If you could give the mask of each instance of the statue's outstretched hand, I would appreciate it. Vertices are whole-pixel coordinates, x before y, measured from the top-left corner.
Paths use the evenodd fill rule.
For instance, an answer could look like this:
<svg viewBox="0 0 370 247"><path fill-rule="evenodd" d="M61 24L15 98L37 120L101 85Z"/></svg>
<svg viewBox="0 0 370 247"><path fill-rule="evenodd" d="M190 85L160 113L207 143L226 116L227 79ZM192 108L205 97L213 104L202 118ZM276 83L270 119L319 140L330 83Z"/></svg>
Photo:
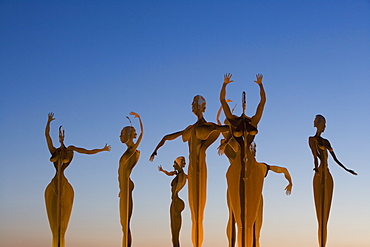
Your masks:
<svg viewBox="0 0 370 247"><path fill-rule="evenodd" d="M111 145L105 144L105 145L102 150L105 151L110 151L111 149Z"/></svg>
<svg viewBox="0 0 370 247"><path fill-rule="evenodd" d="M354 175L358 175L355 171L348 169L346 171Z"/></svg>
<svg viewBox="0 0 370 247"><path fill-rule="evenodd" d="M51 121L55 120L54 115L55 114L51 112L49 113L48 114L48 122L52 122Z"/></svg>
<svg viewBox="0 0 370 247"><path fill-rule="evenodd" d="M150 161L152 162L157 154L157 153L155 150L150 157L149 160Z"/></svg>
<svg viewBox="0 0 370 247"><path fill-rule="evenodd" d="M257 74L256 77L257 80L253 82L255 82L259 85L262 85L262 81L263 75L262 74Z"/></svg>
<svg viewBox="0 0 370 247"><path fill-rule="evenodd" d="M129 114L134 116L134 118L139 118L140 117L139 114L138 114L134 112L129 112L131 113Z"/></svg>
<svg viewBox="0 0 370 247"><path fill-rule="evenodd" d="M234 81L232 79L231 81L232 74L228 73L227 72L224 76L224 84L228 84L232 82Z"/></svg>
<svg viewBox="0 0 370 247"><path fill-rule="evenodd" d="M216 149L218 149L218 155L220 156L224 154L224 151L227 144L225 140L223 139L222 138L220 146Z"/></svg>
<svg viewBox="0 0 370 247"><path fill-rule="evenodd" d="M286 186L284 190L285 190L286 195L290 195L292 190L292 185L290 184Z"/></svg>

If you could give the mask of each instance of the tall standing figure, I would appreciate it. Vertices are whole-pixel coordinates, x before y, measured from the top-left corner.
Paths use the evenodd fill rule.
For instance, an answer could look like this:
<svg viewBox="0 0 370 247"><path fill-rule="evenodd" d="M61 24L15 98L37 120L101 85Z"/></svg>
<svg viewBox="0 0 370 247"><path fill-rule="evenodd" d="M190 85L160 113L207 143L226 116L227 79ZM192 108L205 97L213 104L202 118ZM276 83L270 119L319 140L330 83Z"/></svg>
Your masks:
<svg viewBox="0 0 370 247"><path fill-rule="evenodd" d="M180 247L179 235L182 223L182 218L181 214L185 207L183 200L178 195L181 189L185 186L187 177L183 169L186 163L185 161L185 157L181 156L175 159L173 166L175 170L170 172L165 170L160 166L157 168L162 172L169 176L175 176L171 183L171 191L172 193L171 198L172 200L170 208L171 231L173 247Z"/></svg>
<svg viewBox="0 0 370 247"><path fill-rule="evenodd" d="M230 166L226 176L228 183L229 205L231 205L238 228L237 237L238 245L242 247L253 247L253 226L257 216L262 191L264 176L260 166L254 160L254 158L249 148L254 139L254 136L258 133L257 126L262 116L266 100L266 96L262 82L263 75L259 74L256 75L256 82L260 88L260 102L257 107L256 114L252 117L246 116L246 105L245 92L243 92L242 112L241 116L233 115L225 99L226 93L226 86L232 82L230 73L224 75L224 82L220 92L220 101L225 115L230 127L230 134L219 147L220 151L224 150L230 144L234 147L225 153L229 157L234 151L236 156L232 160L233 165ZM236 145L231 143L238 143Z"/></svg>
<svg viewBox="0 0 370 247"><path fill-rule="evenodd" d="M51 155L50 161L53 162L56 170L55 176L45 190L45 200L47 213L49 222L53 237L52 238L52 247L65 247L65 233L67 229L72 209L74 194L73 188L64 175L64 170L68 167L72 160L74 155L74 151L85 154L95 154L104 151L110 151L110 146L106 145L100 149L87 150L87 149L76 147L71 145L67 147L64 144L64 140L65 134L61 127L59 129L59 138L60 146L59 148L55 148L49 133L50 133L50 125L51 121L55 120L53 112L48 114L48 119L45 130L46 141Z"/></svg>
<svg viewBox="0 0 370 247"><path fill-rule="evenodd" d="M133 140L137 137L137 134L135 128L131 126L127 126L122 129L120 137L121 142L127 145L127 149L121 157L119 161L118 177L120 190L119 194L120 202L119 206L120 208L120 220L122 228L123 235L122 244L123 247L127 247L131 246L132 241L131 237L130 224L131 214L132 216L133 205L132 192L134 188L134 184L130 177L131 172L138 161L140 156L140 151L137 149L142 139L144 131L142 122L140 117L136 112L131 112L130 115L132 115L139 120L141 133L135 144Z"/></svg>
<svg viewBox="0 0 370 247"><path fill-rule="evenodd" d="M158 150L167 140L173 140L181 136L183 141L188 143L189 151L188 183L188 192L189 204L192 221L192 238L193 246L198 247L202 245L203 237L203 226L204 210L206 202L206 186L207 178L206 155L206 150L218 137L220 133L228 131L229 127L227 126L220 126L205 120L203 114L206 108L206 101L202 96L198 95L193 98L192 109L193 113L197 116L197 122L183 130L164 136L155 149L150 158L152 162Z"/></svg>
<svg viewBox="0 0 370 247"><path fill-rule="evenodd" d="M309 137L309 145L313 155L314 161L314 170L315 172L313 180L313 188L316 212L318 223L318 241L320 247L325 247L327 238L327 227L332 199L333 189L333 180L328 167L328 151L329 151L335 162L346 171L354 175L358 175L353 170L348 169L338 160L330 143L327 139L322 138L321 135L325 130L326 126L326 119L321 115L316 115L313 126L317 128L315 136Z"/></svg>

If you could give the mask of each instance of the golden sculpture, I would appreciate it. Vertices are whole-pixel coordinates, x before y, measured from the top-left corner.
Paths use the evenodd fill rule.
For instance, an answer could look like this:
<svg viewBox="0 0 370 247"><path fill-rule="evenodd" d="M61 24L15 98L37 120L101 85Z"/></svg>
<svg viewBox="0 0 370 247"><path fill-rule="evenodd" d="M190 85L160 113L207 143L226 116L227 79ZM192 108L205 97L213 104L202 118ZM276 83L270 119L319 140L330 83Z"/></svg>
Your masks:
<svg viewBox="0 0 370 247"><path fill-rule="evenodd" d="M55 120L53 112L48 114L48 119L45 130L46 141L51 155L50 161L53 162L56 170L55 176L45 190L45 201L48 218L53 237L52 238L52 247L65 247L65 233L67 229L72 209L74 194L73 188L64 175L64 170L68 167L72 160L75 152L86 154L95 154L104 151L110 151L110 146L106 145L100 149L87 150L87 149L76 147L71 145L67 147L64 144L64 131L60 125L59 132L59 138L60 146L59 148L55 148L49 133L50 133L50 125L51 121Z"/></svg>
<svg viewBox="0 0 370 247"><path fill-rule="evenodd" d="M139 120L140 128L141 132L135 144L133 140L137 137L137 134L135 128L131 126L127 126L122 129L120 137L121 142L127 145L127 149L121 157L119 161L118 177L120 190L119 194L120 200L120 221L122 228L123 235L122 244L123 247L127 247L131 246L132 241L131 236L130 225L130 221L132 213L133 205L132 192L134 188L134 184L130 177L131 172L138 161L140 156L140 151L137 149L142 139L144 131L142 122L140 117L136 112L131 112L130 115L132 115Z"/></svg>
<svg viewBox="0 0 370 247"><path fill-rule="evenodd" d="M179 198L178 194L183 187L185 186L186 182L187 176L183 170L185 166L185 157L181 156L175 159L173 167L174 167L174 171L169 172L165 170L160 166L157 168L162 172L169 176L175 176L171 183L171 190L172 194L171 198L172 200L170 208L171 231L173 247L180 247L179 235L182 223L182 219L181 214L185 207L183 200Z"/></svg>
<svg viewBox="0 0 370 247"><path fill-rule="evenodd" d="M284 174L285 179L288 181L288 185L283 189L286 191L286 195L290 195L292 190L292 186L293 186L291 177L289 172L286 168L278 166L275 166L269 165L265 163L258 162L255 160L256 152L256 146L254 142L251 145L250 149L254 158L255 162L260 165L261 170L262 170L266 177L269 171L272 171L276 173L280 173ZM259 206L256 218L254 225L253 240L253 247L260 247L259 239L262 226L263 218L263 196L261 193L261 197Z"/></svg>
<svg viewBox="0 0 370 247"><path fill-rule="evenodd" d="M220 126L205 120L203 114L206 108L206 101L202 96L198 95L193 98L192 109L193 113L197 116L197 121L194 125L189 125L186 129L164 136L158 144L150 157L151 162L157 154L157 151L166 141L173 140L181 136L184 142L188 142L189 152L188 183L188 192L189 204L192 221L192 238L193 246L197 247L202 245L203 237L203 226L204 210L206 202L206 182L207 178L206 155L206 150L218 137L220 132L226 132L230 128L227 126Z"/></svg>
<svg viewBox="0 0 370 247"><path fill-rule="evenodd" d="M232 82L231 78L232 74L224 74L224 82L220 94L220 101L228 123L230 127L230 133L221 144L219 148L219 152L225 152L229 159L231 164L226 175L228 186L228 199L230 207L234 217L229 223L231 223L234 219L238 227L237 238L238 245L244 247L253 247L253 227L256 220L258 210L261 198L264 176L263 171L255 160L249 148L254 139L254 137L258 133L257 126L261 118L266 100L265 92L263 87L262 80L263 76L260 74L255 75L257 79L255 82L260 86L260 95L261 99L256 111L255 115L251 118L245 115L246 105L245 92L243 92L243 103L242 105L243 111L240 117L233 115L225 99L226 93L226 85ZM233 238L234 230L232 226L228 226L228 233L229 239ZM229 146L228 150L225 149Z"/></svg>
<svg viewBox="0 0 370 247"><path fill-rule="evenodd" d="M327 225L329 217L333 191L333 180L328 167L328 150L332 157L337 164L345 170L354 175L358 174L352 170L348 169L338 160L330 143L327 139L322 138L321 135L325 130L326 126L326 119L321 115L316 115L313 126L317 128L315 136L309 137L309 145L314 158L314 170L315 172L313 180L313 186L316 214L318 222L318 241L320 247L325 247L327 238Z"/></svg>

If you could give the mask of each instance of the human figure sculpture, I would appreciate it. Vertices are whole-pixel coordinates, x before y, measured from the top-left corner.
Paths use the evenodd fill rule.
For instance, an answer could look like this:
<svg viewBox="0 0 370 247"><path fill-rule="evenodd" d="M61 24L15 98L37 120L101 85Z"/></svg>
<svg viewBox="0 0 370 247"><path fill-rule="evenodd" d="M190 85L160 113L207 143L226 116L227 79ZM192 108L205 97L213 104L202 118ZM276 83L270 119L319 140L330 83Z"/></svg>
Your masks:
<svg viewBox="0 0 370 247"><path fill-rule="evenodd" d="M241 164L240 146L232 136L231 131L222 133L224 139L221 140L221 144L219 148L219 155L225 154L229 161L230 165L226 173L227 189L227 203L229 211L229 215L228 222L226 230L228 241L228 247L234 247L236 242L236 237L237 231L235 227L236 221L236 216L241 215L240 208L240 179L234 179L239 177L241 172L240 170ZM221 126L221 121L219 120L222 109L222 105L218 111L216 118L217 123ZM228 119L224 119L224 125L229 125ZM241 219L239 216L238 221L238 225L241 225ZM226 100L226 102L233 102L230 100Z"/></svg>
<svg viewBox="0 0 370 247"><path fill-rule="evenodd" d="M251 247L253 244L253 226L256 219L263 186L264 174L260 167L255 161L249 149L250 145L258 131L257 126L262 116L266 98L262 82L262 74L256 74L256 82L260 88L260 95L261 99L256 111L256 114L251 118L245 115L246 105L245 93L243 91L243 111L240 117L233 115L225 99L226 93L226 85L232 82L231 78L232 74L225 74L224 81L220 94L220 101L230 128L230 134L219 147L219 151L225 150L226 145L230 145L230 141L239 145L232 144L233 148L229 152L235 152L235 158L231 161L236 164L230 166L227 175L229 198L233 210L236 223L238 227L237 237L238 245L244 247Z"/></svg>
<svg viewBox="0 0 370 247"><path fill-rule="evenodd" d="M332 157L337 164L345 170L354 175L358 174L352 170L348 169L338 160L330 143L327 139L325 139L320 135L325 131L326 125L326 119L321 115L316 115L313 126L317 128L315 136L309 137L309 145L313 155L314 161L314 169L313 188L316 213L318 224L318 241L320 247L325 247L327 239L327 225L329 217L332 199L333 189L333 180L328 167L328 150Z"/></svg>
<svg viewBox="0 0 370 247"><path fill-rule="evenodd" d="M284 174L285 179L288 181L288 185L285 188L286 195L290 195L292 190L292 186L293 186L291 177L289 172L286 168L278 166L269 165L266 163L261 162L257 162L255 159L256 153L256 146L254 142L250 145L250 149L254 158L255 162L260 165L260 167L265 174L265 178L270 170L276 173L280 173ZM261 193L261 198L256 218L254 225L253 238L253 247L260 247L260 243L259 242L263 219L263 196Z"/></svg>
<svg viewBox="0 0 370 247"><path fill-rule="evenodd" d="M121 131L120 139L122 143L126 144L127 148L123 155L121 157L119 161L118 177L119 185L120 192L119 193L120 222L122 227L123 236L122 241L122 247L127 247L131 246L132 241L130 227L130 221L133 209L133 205L132 192L134 188L134 184L130 177L131 172L137 163L139 159L140 155L140 151L137 149L142 139L144 131L142 122L140 117L136 112L131 112L130 115L132 115L139 120L140 128L141 132L135 144L134 140L137 136L135 128L131 126L124 127Z"/></svg>
<svg viewBox="0 0 370 247"><path fill-rule="evenodd" d="M46 188L45 193L45 201L48 218L53 237L52 238L52 247L65 247L65 233L67 229L72 209L74 194L73 188L64 175L64 171L72 161L75 152L86 154L95 154L104 151L110 151L110 146L106 144L103 148L89 150L71 145L67 147L64 144L65 131L60 126L59 131L59 138L60 146L59 148L55 148L49 133L50 133L50 124L54 119L54 113L48 113L48 119L45 130L46 141L51 155L50 161L53 162L56 170L56 174Z"/></svg>
<svg viewBox="0 0 370 247"><path fill-rule="evenodd" d="M178 195L181 189L185 186L186 182L187 176L183 170L185 166L185 159L182 155L174 160L174 171L169 172L163 169L162 166L158 167L159 170L169 176L175 176L171 183L171 190L172 194L171 198L172 200L170 208L171 231L173 247L180 247L179 235L182 223L182 219L181 214L185 207L183 200Z"/></svg>
<svg viewBox="0 0 370 247"><path fill-rule="evenodd" d="M198 95L194 97L192 105L192 111L198 118L196 123L187 127L186 129L164 136L158 144L150 157L151 162L157 154L157 151L166 141L173 140L181 136L183 141L188 143L189 151L188 183L188 192L189 204L192 221L192 238L193 246L197 247L202 245L203 237L203 226L204 210L206 202L206 184L207 178L206 155L206 150L218 137L220 132L225 132L229 130L229 126L220 126L205 120L203 114L206 108L206 101L202 96Z"/></svg>

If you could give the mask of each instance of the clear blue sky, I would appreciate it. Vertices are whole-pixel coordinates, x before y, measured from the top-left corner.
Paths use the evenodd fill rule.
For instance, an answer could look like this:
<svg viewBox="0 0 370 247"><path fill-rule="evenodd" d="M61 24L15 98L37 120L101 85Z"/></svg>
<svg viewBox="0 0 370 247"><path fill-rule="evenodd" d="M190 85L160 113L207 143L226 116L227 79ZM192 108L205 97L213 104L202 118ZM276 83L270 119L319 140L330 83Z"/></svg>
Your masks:
<svg viewBox="0 0 370 247"><path fill-rule="evenodd" d="M234 82L228 86L227 97L238 103L236 113L240 114L241 91L247 91L247 114L252 116L259 100L258 86L253 82L256 73L263 73L267 102L256 139L258 160L287 167L293 178L293 193L288 198L283 192L286 182L282 175L268 174L264 186L265 210L261 241L262 246L277 247L311 247L317 244L317 227L312 193L313 161L307 142L310 135L314 135L313 119L318 112L327 118L327 128L323 136L329 139L340 161L359 173L357 177L345 172L330 159L329 164L335 183L333 202L329 225L328 247L366 247L370 241L370 166L369 162L370 106L370 2L357 0L314 1L0 1L0 130L0 246L51 246L51 237L43 197L45 188L55 173L45 141L44 132L48 112L54 112L56 120L51 124L51 136L57 146L59 124L66 130L65 144L91 149L103 147L105 143L112 145L112 151L89 156L77 154L65 173L75 191L74 206L66 238L67 246L120 246L122 233L119 222L117 169L119 159L126 147L118 141L121 129L129 123L125 117L133 110L141 115L146 130L140 148L141 158L131 174L135 185L132 224L133 246L171 246L169 222L170 186L171 178L157 171L158 164L171 170L173 160L180 155L188 156L187 145L180 140L168 142L160 149L154 163L147 160L163 135L183 129L197 120L191 111L192 97L200 93L207 101L206 120L214 122L219 103L219 94L225 73L232 73ZM208 149L208 197L204 223L205 233L204 246L226 246L225 230L227 217L225 172L228 166L227 157L217 155L219 140ZM181 235L182 246L191 246L189 208L186 204ZM179 194L187 203L187 186ZM137 119L132 119L134 126L139 129Z"/></svg>

